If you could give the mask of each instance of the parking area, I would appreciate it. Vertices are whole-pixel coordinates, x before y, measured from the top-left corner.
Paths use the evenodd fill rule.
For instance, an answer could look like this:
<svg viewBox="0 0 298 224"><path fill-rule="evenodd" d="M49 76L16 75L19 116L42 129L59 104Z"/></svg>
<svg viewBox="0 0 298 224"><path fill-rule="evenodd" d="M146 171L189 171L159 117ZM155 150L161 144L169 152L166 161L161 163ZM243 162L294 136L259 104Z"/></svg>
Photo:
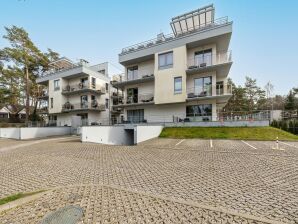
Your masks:
<svg viewBox="0 0 298 224"><path fill-rule="evenodd" d="M82 143L75 137L60 139L54 139L7 150L1 151L11 140L0 140L0 198L19 192L31 192L44 189L49 191L39 198L10 210L0 213L0 223L38 223L48 214L67 205L78 205L84 210L83 223L163 223L221 223L298 223L298 153L297 142L282 142L277 150L274 142L223 140L175 139L155 139L144 142L136 146L117 146Z"/></svg>

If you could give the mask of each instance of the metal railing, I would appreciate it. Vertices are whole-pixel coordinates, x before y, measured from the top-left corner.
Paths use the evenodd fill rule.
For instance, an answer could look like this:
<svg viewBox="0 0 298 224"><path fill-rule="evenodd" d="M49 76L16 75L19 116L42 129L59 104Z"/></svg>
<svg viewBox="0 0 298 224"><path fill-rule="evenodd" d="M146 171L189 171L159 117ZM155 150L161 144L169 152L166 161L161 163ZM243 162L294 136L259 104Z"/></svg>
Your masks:
<svg viewBox="0 0 298 224"><path fill-rule="evenodd" d="M209 22L195 26L193 30L190 31L186 29L182 30L183 31L176 35L172 33L171 34L163 35L162 38L156 38L136 44L123 48L121 53L120 54L120 55L124 55L130 53L140 50L152 47L160 44L178 39L186 35L196 32L204 30L212 29L218 26L224 25L229 23L228 18L229 17L222 17L210 22Z"/></svg>
<svg viewBox="0 0 298 224"><path fill-rule="evenodd" d="M48 113L49 112L48 107L42 107L37 109L37 113Z"/></svg>
<svg viewBox="0 0 298 224"><path fill-rule="evenodd" d="M42 90L42 91L38 93L37 98L45 98L49 96L49 93L47 89L46 90Z"/></svg>
<svg viewBox="0 0 298 224"><path fill-rule="evenodd" d="M80 62L78 63L74 63L71 65L65 68L55 69L51 69L42 73L40 77L43 77L51 75L55 73L62 72L73 69L74 68L82 67L84 64Z"/></svg>
<svg viewBox="0 0 298 224"><path fill-rule="evenodd" d="M232 95L232 86L230 85L225 84L221 85L222 84L219 84L215 85L210 85L201 87L197 87L187 88L187 99L194 98L202 97L215 96Z"/></svg>
<svg viewBox="0 0 298 224"><path fill-rule="evenodd" d="M222 112L218 112L217 115L217 120L220 121L253 121L266 120L270 120L271 115L269 110L263 110L259 111L240 111Z"/></svg>
<svg viewBox="0 0 298 224"><path fill-rule="evenodd" d="M102 111L106 110L106 108L104 104L100 104L96 101L95 101L91 103L85 102L86 103L73 104L68 102L63 105L62 108L62 112L66 112L78 110L95 110Z"/></svg>
<svg viewBox="0 0 298 224"><path fill-rule="evenodd" d="M92 90L97 91L101 93L105 93L106 91L105 87L96 88L96 85L93 84L88 82L79 82L79 83L71 85L67 85L63 88L62 93L68 93L84 90Z"/></svg>
<svg viewBox="0 0 298 224"><path fill-rule="evenodd" d="M219 52L215 54L213 53L204 55L196 56L192 58L188 59L187 66L188 69L195 69L204 68L210 66L232 62L232 51L226 51L224 52Z"/></svg>
<svg viewBox="0 0 298 224"><path fill-rule="evenodd" d="M130 96L120 97L117 98L116 101L117 104L113 106L125 105L134 104L140 104L153 103L154 101L154 94L152 93L149 93L145 94L139 94Z"/></svg>
<svg viewBox="0 0 298 224"><path fill-rule="evenodd" d="M151 74L141 74L137 72L136 73L130 76L126 74L115 75L113 78L112 83L125 82L135 80L140 80L145 79L154 78L154 74L153 73Z"/></svg>

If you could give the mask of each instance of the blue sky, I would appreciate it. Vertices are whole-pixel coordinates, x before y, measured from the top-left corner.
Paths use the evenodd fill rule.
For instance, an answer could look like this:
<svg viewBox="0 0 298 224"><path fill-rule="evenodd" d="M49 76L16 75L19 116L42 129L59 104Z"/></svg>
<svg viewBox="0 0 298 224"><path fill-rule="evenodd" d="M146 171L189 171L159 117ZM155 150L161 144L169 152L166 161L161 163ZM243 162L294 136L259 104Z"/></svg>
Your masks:
<svg viewBox="0 0 298 224"><path fill-rule="evenodd" d="M298 73L296 67L298 63L298 1L294 0L167 0L75 0L0 0L1 7L0 20L0 35L4 36L4 26L18 25L24 27L29 33L31 38L42 51L51 48L62 55L74 60L84 58L93 64L108 61L115 65L114 72L120 72L121 67L118 63L118 54L122 48L127 46L153 38L161 31L165 33L171 33L169 22L172 17L208 4L213 3L216 8L216 18L227 16L233 21L233 32L230 49L232 50L234 63L230 72L230 76L236 84L243 84L246 75L257 79L259 85L264 86L269 80L274 84L274 94L285 94L294 86L298 87ZM0 43L1 48L8 44L1 38Z"/></svg>

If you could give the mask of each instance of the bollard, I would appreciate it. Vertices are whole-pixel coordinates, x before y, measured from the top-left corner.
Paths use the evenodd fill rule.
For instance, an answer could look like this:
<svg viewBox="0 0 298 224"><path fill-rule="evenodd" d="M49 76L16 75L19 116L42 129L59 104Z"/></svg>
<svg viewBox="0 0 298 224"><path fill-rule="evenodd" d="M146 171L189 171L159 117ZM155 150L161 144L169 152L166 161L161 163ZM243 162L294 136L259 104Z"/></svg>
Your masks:
<svg viewBox="0 0 298 224"><path fill-rule="evenodd" d="M276 149L279 149L279 144L278 137L276 137Z"/></svg>

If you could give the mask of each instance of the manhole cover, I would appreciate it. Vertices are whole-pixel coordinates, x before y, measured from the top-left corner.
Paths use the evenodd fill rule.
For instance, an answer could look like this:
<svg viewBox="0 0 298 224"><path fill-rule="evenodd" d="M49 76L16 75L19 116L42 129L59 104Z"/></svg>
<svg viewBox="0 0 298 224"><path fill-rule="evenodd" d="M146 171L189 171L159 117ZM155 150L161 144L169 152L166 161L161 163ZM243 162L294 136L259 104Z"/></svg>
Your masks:
<svg viewBox="0 0 298 224"><path fill-rule="evenodd" d="M77 206L74 206L70 205L72 206L67 206L59 209L45 216L43 220L42 220L40 224L74 224L78 223L81 218L83 215L83 210L81 207Z"/></svg>

